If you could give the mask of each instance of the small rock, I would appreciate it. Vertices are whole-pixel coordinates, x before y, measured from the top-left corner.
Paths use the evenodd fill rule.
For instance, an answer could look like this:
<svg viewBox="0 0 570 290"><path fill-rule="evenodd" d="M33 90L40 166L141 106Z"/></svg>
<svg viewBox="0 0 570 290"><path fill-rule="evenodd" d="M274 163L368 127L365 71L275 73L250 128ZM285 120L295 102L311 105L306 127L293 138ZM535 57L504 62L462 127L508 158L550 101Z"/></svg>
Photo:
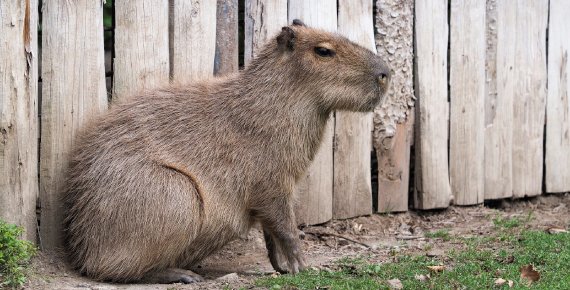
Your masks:
<svg viewBox="0 0 570 290"><path fill-rule="evenodd" d="M439 249L435 248L437 249L432 249L426 253L426 256L429 257L435 257L442 256L446 253L443 250Z"/></svg>
<svg viewBox="0 0 570 290"><path fill-rule="evenodd" d="M389 284L390 289L403 289L403 285L399 279L390 279L392 280L387 280L388 286Z"/></svg>
<svg viewBox="0 0 570 290"><path fill-rule="evenodd" d="M240 278L239 277L237 273L231 273L226 275L225 275L216 279L217 281L230 282L236 281Z"/></svg>

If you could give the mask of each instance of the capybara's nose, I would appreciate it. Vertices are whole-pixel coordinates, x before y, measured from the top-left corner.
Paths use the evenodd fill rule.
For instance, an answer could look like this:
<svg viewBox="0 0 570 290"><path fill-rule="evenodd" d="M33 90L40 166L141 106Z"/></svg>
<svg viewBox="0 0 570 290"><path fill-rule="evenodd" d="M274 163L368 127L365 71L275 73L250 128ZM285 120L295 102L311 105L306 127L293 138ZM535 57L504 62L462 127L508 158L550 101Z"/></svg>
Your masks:
<svg viewBox="0 0 570 290"><path fill-rule="evenodd" d="M375 64L374 73L377 81L382 90L386 91L388 88L390 82L391 74L392 76L391 70L387 64L383 61L382 60L378 60Z"/></svg>

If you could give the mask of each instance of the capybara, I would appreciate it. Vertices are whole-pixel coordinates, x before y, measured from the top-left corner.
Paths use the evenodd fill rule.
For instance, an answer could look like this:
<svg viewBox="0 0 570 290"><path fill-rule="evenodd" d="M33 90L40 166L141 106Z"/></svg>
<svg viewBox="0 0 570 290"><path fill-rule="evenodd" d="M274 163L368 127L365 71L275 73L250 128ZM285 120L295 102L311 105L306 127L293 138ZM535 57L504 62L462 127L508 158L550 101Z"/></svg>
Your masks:
<svg viewBox="0 0 570 290"><path fill-rule="evenodd" d="M248 232L254 222L259 221L263 228L270 262L276 271L296 273L305 267L294 214L295 184L303 176L320 145L327 120L334 110L365 112L372 111L381 100L388 86L390 71L385 62L372 52L339 35L308 27L296 19L267 44L244 70L232 75L188 84L172 84L137 94L113 105L109 111L84 128L76 141L71 157L64 196L66 212L66 244L72 265L82 273L97 280L121 282L186 283L200 281L202 277L188 270L233 239Z"/></svg>

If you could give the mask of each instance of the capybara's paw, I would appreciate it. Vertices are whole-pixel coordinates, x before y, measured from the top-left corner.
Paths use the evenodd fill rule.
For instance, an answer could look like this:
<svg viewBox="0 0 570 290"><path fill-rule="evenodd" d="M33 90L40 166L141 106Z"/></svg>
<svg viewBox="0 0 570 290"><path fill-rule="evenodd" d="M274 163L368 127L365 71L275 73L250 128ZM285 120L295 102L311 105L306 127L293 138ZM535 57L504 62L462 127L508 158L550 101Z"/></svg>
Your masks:
<svg viewBox="0 0 570 290"><path fill-rule="evenodd" d="M197 274L192 271L183 269L175 268L171 268L150 274L147 278L143 279L144 282L149 283L163 284L178 283L190 284L191 283L201 282L204 281L204 278L198 274Z"/></svg>

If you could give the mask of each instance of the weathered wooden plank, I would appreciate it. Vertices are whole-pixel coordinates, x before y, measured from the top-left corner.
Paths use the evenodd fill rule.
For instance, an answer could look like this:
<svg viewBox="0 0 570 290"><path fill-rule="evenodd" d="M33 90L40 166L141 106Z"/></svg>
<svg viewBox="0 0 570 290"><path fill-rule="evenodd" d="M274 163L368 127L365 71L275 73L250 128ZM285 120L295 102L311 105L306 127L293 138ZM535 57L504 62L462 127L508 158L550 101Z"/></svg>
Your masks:
<svg viewBox="0 0 570 290"><path fill-rule="evenodd" d="M408 207L410 160L410 149L413 139L413 112L412 108L414 104L413 65L414 54L413 49L414 0L377 0L376 23L376 40L378 55L385 59L391 67L393 72L389 89L382 104L375 110L373 144L376 149L378 164L378 212L393 212L406 211Z"/></svg>
<svg viewBox="0 0 570 290"><path fill-rule="evenodd" d="M62 214L60 199L63 177L67 167L68 155L71 149L75 135L84 123L95 115L105 110L107 106L107 98L105 84L103 34L103 5L101 1L78 0L73 2L54 0L45 0L43 7L42 40L42 94L40 182L41 220L40 234L42 247L51 251L61 246Z"/></svg>
<svg viewBox="0 0 570 290"><path fill-rule="evenodd" d="M332 200L333 188L333 153L332 146L334 130L334 120L331 116L326 129L321 146L311 165L305 178L298 184L297 193L299 197L299 206L296 213L298 223L313 224L317 224L325 222L332 218L332 210L333 204ZM336 0L311 1L295 0L290 0L289 5L288 16L290 24L295 19L299 19L309 26L331 31L337 31L337 9Z"/></svg>
<svg viewBox="0 0 570 290"><path fill-rule="evenodd" d="M498 80L498 70L500 65L505 65L505 58L510 56L505 52L511 50L514 43L513 34L509 29L514 25L514 15L509 14L508 6L503 5L498 6L498 0L487 0L486 31L487 44L486 55L486 75L485 114L484 183L484 199L496 199L512 197L512 131L513 121L512 116L513 94L507 92L513 89L502 84L499 95ZM498 42L499 32L500 31L501 43L500 64L499 59ZM498 8L502 8L499 17Z"/></svg>
<svg viewBox="0 0 570 290"><path fill-rule="evenodd" d="M247 65L255 55L258 50L272 37L280 31L283 26L287 26L288 22L287 15L287 0L245 0L245 24L244 57L244 61Z"/></svg>
<svg viewBox="0 0 570 290"><path fill-rule="evenodd" d="M372 150L372 113L358 113L338 111L335 117L334 153L333 200L333 218L348 218L372 213L371 165L370 154ZM348 0L339 0L338 5L338 32L355 42L369 49L375 51L373 24L373 0L356 2Z"/></svg>
<svg viewBox="0 0 570 290"><path fill-rule="evenodd" d="M178 82L185 82L208 78L212 76L214 71L214 63L216 44L216 1L174 1L173 20L173 41L171 65L172 79Z"/></svg>
<svg viewBox="0 0 570 290"><path fill-rule="evenodd" d="M441 208L446 207L450 204L452 197L449 181L447 148L448 136L448 117L449 109L447 89L447 57L448 27L447 20L448 8L447 1L416 1L415 13L416 57L416 91L418 98L416 116L417 134L415 140L416 150L416 186L414 194L414 204L416 208L424 209Z"/></svg>
<svg viewBox="0 0 570 290"><path fill-rule="evenodd" d="M516 19L514 30L514 50L505 51L503 56L507 60L503 66L499 66L497 71L499 94L501 94L501 85L512 86L512 90L513 108L513 139L512 143L513 197L519 197L539 195L542 191L543 163L543 152L547 74L546 63L546 33L548 14L548 0L517 0L516 5L500 2L499 6L508 5L504 9L500 8L498 12L504 11L515 15ZM499 29L498 61L500 61L502 36ZM502 15L499 13L499 22Z"/></svg>
<svg viewBox="0 0 570 290"><path fill-rule="evenodd" d="M0 219L22 226L25 230L24 237L31 241L36 241L36 202L38 194L37 164L38 160L38 128L37 111L38 51L36 27L38 23L37 0L0 2L0 34L2 39L0 43Z"/></svg>
<svg viewBox="0 0 570 290"><path fill-rule="evenodd" d="M115 51L113 85L113 98L119 99L137 92L145 88L154 87L169 82L169 22L169 5L168 0L142 0L140 1L115 1ZM176 1L185 3L190 1Z"/></svg>
<svg viewBox="0 0 570 290"><path fill-rule="evenodd" d="M217 0L216 25L216 44L214 64L214 74L221 75L237 71L239 66L238 57L238 0Z"/></svg>
<svg viewBox="0 0 570 290"><path fill-rule="evenodd" d="M570 72L570 64L568 56L570 49L570 38L568 32L568 27L570 27L570 1L564 0L550 0L550 8L548 46L548 89L546 119L547 117L546 130L546 169L545 180L547 192L566 192L570 191L570 110L570 80L569 76Z"/></svg>
<svg viewBox="0 0 570 290"><path fill-rule="evenodd" d="M484 202L484 162L485 74L485 56L486 46L485 42L486 24L485 20L486 8L486 2L477 0L452 0L451 5L450 38L450 161L450 179L451 189L455 199L455 204L464 205L472 205Z"/></svg>

